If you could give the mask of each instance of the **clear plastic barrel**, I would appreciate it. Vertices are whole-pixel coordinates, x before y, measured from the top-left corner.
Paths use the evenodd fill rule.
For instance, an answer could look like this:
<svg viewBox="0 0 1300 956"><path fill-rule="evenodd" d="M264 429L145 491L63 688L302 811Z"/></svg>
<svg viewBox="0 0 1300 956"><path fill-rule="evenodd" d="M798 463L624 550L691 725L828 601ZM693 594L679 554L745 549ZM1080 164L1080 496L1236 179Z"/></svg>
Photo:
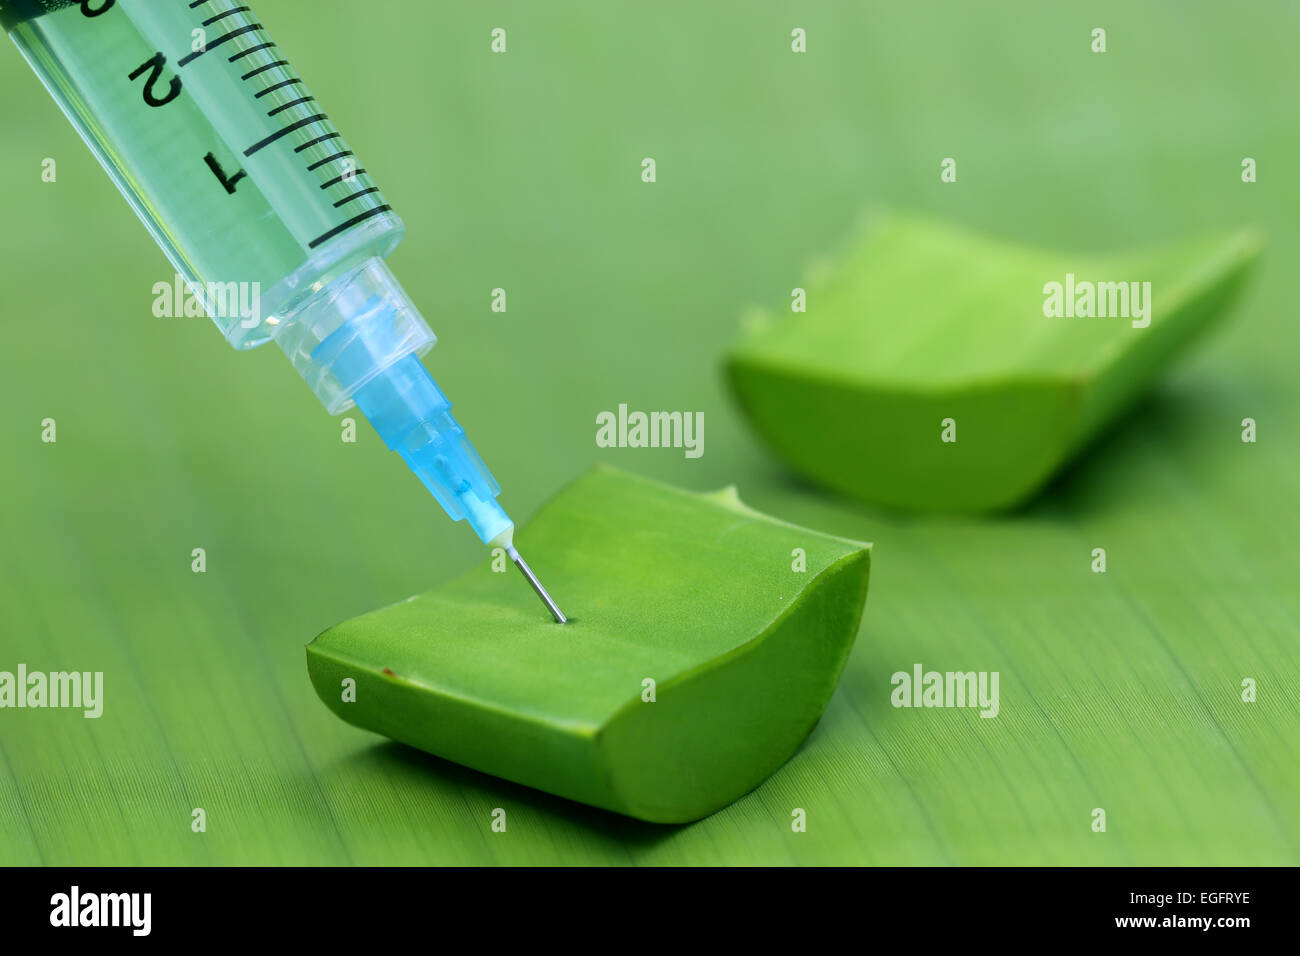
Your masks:
<svg viewBox="0 0 1300 956"><path fill-rule="evenodd" d="M221 0L0 0L0 21L230 342L240 349L267 342L303 299L372 257L386 257L403 237L403 226L354 153L246 3Z"/></svg>

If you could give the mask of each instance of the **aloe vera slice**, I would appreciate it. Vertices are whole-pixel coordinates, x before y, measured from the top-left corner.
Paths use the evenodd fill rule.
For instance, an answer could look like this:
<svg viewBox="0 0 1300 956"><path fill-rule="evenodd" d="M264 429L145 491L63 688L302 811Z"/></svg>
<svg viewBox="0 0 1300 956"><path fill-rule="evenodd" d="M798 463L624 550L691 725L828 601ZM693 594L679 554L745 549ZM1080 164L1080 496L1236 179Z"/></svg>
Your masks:
<svg viewBox="0 0 1300 956"><path fill-rule="evenodd" d="M417 597L339 624L318 636L307 648L309 674L320 698L344 720L475 769L603 808L655 822L683 822L703 817L750 791L788 759L819 720L830 698L855 639L867 591L870 547L777 521L744 506L732 488L710 494L693 494L608 468L596 468L560 491L517 536L531 561L573 620L555 625L506 563L488 564ZM355 682L355 701L345 700L348 679Z"/></svg>
<svg viewBox="0 0 1300 956"><path fill-rule="evenodd" d="M1241 231L1123 255L1101 256L1051 253L1003 242L949 226L889 215L872 223L846 256L807 287L806 312L760 316L726 361L726 371L739 402L771 449L795 470L823 485L865 500L902 508L933 510L992 510L1020 504L1140 395L1188 342L1223 313L1261 249L1254 232ZM1047 283L1066 284L1068 274L1080 282L1151 282L1149 325L1128 305L1129 316L1046 316ZM1108 312L1120 302L1107 295Z"/></svg>

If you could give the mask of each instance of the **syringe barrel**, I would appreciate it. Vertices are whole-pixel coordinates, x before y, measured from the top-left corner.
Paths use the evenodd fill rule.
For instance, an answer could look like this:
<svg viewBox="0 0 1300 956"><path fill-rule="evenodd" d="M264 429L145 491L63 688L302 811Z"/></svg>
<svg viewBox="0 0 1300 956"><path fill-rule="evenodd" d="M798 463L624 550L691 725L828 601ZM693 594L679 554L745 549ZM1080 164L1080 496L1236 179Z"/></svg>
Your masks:
<svg viewBox="0 0 1300 956"><path fill-rule="evenodd" d="M368 173L244 0L209 0L199 4L165 0L0 0L0 22L233 346L247 348L272 339L304 299L371 258L387 256L403 237L404 227ZM257 289L235 297L241 308L231 309L227 289Z"/></svg>
<svg viewBox="0 0 1300 956"><path fill-rule="evenodd" d="M275 339L331 415L357 404L389 447L398 453L454 520L466 519L483 541L509 546L513 525L496 501L499 487L450 412L450 405L418 359L436 339L383 261L403 237L403 225L351 150L243 0L0 0L0 22L227 338L238 349Z"/></svg>

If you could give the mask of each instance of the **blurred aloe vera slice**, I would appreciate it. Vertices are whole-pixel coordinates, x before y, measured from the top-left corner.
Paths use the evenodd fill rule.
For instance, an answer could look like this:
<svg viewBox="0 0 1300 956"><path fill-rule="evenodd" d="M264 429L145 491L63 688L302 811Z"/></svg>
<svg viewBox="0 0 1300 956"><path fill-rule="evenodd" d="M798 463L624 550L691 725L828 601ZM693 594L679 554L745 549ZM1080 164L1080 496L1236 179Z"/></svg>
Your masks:
<svg viewBox="0 0 1300 956"><path fill-rule="evenodd" d="M732 488L712 494L693 494L608 468L596 468L560 491L517 536L522 549L573 621L557 626L507 562L486 565L417 597L339 624L318 636L306 649L311 680L323 701L344 720L459 763L555 794L650 821L683 822L703 817L750 791L789 758L822 716L854 642L867 592L870 546L782 523L745 507ZM355 680L355 702L345 701L344 681Z"/></svg>
<svg viewBox="0 0 1300 956"><path fill-rule="evenodd" d="M758 316L725 363L737 399L770 449L797 471L830 488L886 506L927 510L989 510L1015 506L1033 494L1090 439L1114 420L1149 386L1182 347L1223 314L1259 254L1261 242L1248 230L1120 255L1065 255L1001 242L949 226L893 215L873 220L842 261L819 270L822 279L808 283L806 312ZM1050 317L1044 313L1046 283L1065 283L1068 273L1081 282L1151 282L1150 325L1126 317Z"/></svg>

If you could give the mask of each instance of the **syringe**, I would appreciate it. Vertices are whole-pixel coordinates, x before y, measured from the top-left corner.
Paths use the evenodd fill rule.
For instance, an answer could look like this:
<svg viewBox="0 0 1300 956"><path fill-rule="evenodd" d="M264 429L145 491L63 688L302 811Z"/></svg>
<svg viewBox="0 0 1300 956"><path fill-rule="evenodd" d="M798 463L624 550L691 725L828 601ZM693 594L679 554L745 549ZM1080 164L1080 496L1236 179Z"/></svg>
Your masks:
<svg viewBox="0 0 1300 956"><path fill-rule="evenodd" d="M485 544L504 549L559 623L567 620L513 545L513 524L497 501L499 486L454 418L447 400L419 359L437 340L384 261L404 236L404 225L249 7L238 0L0 0L0 22L230 343L240 350L274 340L331 415L356 405L389 447L399 454L453 520L466 519Z"/></svg>

